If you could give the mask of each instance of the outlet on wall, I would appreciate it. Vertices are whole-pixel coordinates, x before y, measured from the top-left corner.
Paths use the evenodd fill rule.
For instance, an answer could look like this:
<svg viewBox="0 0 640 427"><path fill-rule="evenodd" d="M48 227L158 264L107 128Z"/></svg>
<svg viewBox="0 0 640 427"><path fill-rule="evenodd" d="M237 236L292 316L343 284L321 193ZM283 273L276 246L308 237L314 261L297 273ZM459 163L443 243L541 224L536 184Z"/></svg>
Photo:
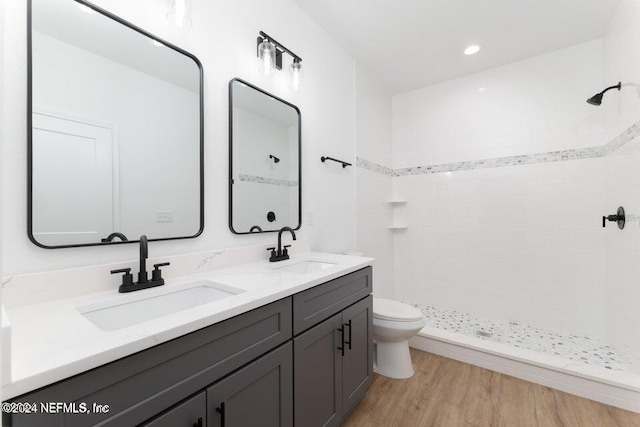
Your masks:
<svg viewBox="0 0 640 427"><path fill-rule="evenodd" d="M157 211L156 214L156 222L172 222L173 220L173 212L171 211Z"/></svg>
<svg viewBox="0 0 640 427"><path fill-rule="evenodd" d="M315 225L314 224L314 218L315 216L313 211L306 211L305 213L306 218L305 219L306 225L311 226Z"/></svg>

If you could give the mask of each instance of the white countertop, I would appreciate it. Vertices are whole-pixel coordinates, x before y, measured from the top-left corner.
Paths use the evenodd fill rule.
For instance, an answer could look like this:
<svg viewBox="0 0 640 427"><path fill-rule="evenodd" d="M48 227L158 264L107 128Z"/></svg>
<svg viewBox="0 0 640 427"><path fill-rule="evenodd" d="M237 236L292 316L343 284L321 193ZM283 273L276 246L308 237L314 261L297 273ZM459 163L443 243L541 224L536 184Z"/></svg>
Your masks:
<svg viewBox="0 0 640 427"><path fill-rule="evenodd" d="M97 367L270 303L373 264L373 258L319 253L307 253L276 264L264 261L167 280L165 286L123 294L118 293L117 289L9 309L7 313L11 323L12 345L11 382L2 386L3 399L9 399ZM160 295L179 289L188 283L204 279L243 290L243 293L117 330L106 332L98 328L78 311L78 307L124 303L142 296ZM320 271L304 274L281 272L273 269L297 263L304 260L328 262L337 264Z"/></svg>

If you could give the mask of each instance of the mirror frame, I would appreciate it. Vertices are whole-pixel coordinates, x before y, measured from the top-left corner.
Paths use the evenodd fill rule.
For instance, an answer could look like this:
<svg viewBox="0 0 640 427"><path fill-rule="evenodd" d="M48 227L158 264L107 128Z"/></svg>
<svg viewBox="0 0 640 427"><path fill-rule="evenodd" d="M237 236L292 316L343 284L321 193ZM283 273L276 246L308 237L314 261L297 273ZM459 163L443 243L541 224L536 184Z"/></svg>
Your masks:
<svg viewBox="0 0 640 427"><path fill-rule="evenodd" d="M135 240L104 242L51 246L45 245L37 241L33 235L33 152L33 128L32 124L33 108L33 72L32 27L32 0L27 0L27 134L27 232L30 241L37 246L46 249L56 249L140 243L137 236ZM194 235L186 236L159 238L149 238L148 241L161 241L178 240L195 238L201 235L204 229L204 114L204 91L203 66L199 59L194 55L160 38L155 36L139 27L85 0L70 0L90 8L96 12L114 21L149 38L156 40L171 49L193 60L198 67L199 71L199 115L200 123L199 127L200 139L199 144L200 190L199 194L200 212L200 225L198 230Z"/></svg>
<svg viewBox="0 0 640 427"><path fill-rule="evenodd" d="M302 223L302 153L301 114L300 110L297 106L278 97L240 78L236 77L229 81L229 139L229 227L232 233L240 235L279 232L279 230L267 230L255 232L248 231L244 232L236 231L233 227L233 127L233 86L234 82L239 82L265 95L294 109L298 116L298 197L298 222L296 227L290 226L293 230L300 230Z"/></svg>

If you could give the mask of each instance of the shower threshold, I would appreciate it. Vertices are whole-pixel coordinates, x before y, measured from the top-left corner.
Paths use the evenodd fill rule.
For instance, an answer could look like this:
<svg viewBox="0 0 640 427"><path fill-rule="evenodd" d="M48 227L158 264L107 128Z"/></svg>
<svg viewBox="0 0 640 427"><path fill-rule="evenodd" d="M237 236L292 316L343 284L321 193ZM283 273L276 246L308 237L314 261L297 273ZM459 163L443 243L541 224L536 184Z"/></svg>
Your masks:
<svg viewBox="0 0 640 427"><path fill-rule="evenodd" d="M606 343L587 337L555 333L514 322L503 322L473 316L469 314L439 309L433 307L409 303L423 312L427 325L409 342L412 347L541 384L546 386L632 411L640 412L640 375L629 371L630 361L629 357L618 353Z"/></svg>

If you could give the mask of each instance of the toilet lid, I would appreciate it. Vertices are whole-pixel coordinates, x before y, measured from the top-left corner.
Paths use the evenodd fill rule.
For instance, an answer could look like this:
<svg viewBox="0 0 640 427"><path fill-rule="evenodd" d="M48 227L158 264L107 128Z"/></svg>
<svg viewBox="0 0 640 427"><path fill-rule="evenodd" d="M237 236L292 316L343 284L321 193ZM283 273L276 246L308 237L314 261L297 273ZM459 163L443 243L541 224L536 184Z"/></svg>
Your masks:
<svg viewBox="0 0 640 427"><path fill-rule="evenodd" d="M380 298L373 298L373 317L383 320L400 321L417 321L423 319L422 313L417 309L407 304L392 300Z"/></svg>

